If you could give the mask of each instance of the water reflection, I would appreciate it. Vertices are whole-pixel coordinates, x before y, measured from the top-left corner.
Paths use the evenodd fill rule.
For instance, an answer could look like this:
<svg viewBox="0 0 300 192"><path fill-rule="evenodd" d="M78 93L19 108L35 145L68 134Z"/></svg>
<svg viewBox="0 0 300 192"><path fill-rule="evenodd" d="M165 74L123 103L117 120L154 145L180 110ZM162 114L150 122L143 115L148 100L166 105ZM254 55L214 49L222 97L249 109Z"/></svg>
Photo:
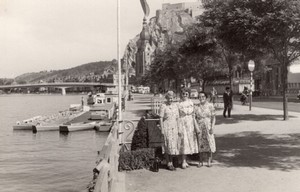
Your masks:
<svg viewBox="0 0 300 192"><path fill-rule="evenodd" d="M61 132L60 131L59 136L60 141L67 142L68 140L68 139L72 133L66 132Z"/></svg>

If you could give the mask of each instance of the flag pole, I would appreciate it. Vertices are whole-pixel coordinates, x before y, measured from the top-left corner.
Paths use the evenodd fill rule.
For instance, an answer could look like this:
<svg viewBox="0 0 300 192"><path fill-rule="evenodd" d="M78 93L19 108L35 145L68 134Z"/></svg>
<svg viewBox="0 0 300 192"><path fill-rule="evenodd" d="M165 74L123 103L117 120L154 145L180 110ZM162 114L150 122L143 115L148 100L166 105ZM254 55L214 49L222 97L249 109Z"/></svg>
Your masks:
<svg viewBox="0 0 300 192"><path fill-rule="evenodd" d="M123 133L122 132L121 122L122 120L122 89L121 72L121 67L120 50L120 0L117 0L117 51L118 69L118 130L119 134ZM121 138L122 140L121 135L119 135L120 143L121 141L122 143Z"/></svg>

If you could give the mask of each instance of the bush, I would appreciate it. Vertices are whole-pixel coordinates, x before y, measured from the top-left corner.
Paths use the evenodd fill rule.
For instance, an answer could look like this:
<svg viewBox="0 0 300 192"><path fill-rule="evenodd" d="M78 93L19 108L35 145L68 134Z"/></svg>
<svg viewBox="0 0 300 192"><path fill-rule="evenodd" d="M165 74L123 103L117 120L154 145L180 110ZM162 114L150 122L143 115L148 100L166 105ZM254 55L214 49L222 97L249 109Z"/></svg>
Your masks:
<svg viewBox="0 0 300 192"><path fill-rule="evenodd" d="M148 136L148 132L145 119L143 116L138 123L137 127L133 135L131 147L131 151L132 149L133 151L139 149L148 148L149 146Z"/></svg>
<svg viewBox="0 0 300 192"><path fill-rule="evenodd" d="M137 127L133 135L132 140L131 146L131 150L135 150L139 149L148 148L149 146L149 140L147 122L146 124L145 118L148 119L159 119L159 116L147 110L146 111L145 116L142 117L138 123Z"/></svg>
<svg viewBox="0 0 300 192"><path fill-rule="evenodd" d="M155 158L155 150L152 148L143 148L145 149L140 149L133 151L120 151L119 164L119 171L128 170L132 170L141 169L146 168L144 169L149 169L152 164L153 159Z"/></svg>

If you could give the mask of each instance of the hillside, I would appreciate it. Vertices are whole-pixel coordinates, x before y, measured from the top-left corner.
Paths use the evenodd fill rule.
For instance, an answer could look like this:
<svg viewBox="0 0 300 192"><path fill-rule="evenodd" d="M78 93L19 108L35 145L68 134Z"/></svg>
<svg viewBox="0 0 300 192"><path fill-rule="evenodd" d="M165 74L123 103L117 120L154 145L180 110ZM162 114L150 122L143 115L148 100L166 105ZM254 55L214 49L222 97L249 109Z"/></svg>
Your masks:
<svg viewBox="0 0 300 192"><path fill-rule="evenodd" d="M75 80L83 79L83 77L88 76L92 74L95 76L99 76L108 75L107 70L111 68L113 72L117 69L117 65L115 61L114 60L112 61L103 61L93 62L85 64L72 68L67 69L50 71L46 71L27 73L21 75L15 78L15 81L21 83L33 83L41 81L50 82L57 80L68 80L77 79Z"/></svg>

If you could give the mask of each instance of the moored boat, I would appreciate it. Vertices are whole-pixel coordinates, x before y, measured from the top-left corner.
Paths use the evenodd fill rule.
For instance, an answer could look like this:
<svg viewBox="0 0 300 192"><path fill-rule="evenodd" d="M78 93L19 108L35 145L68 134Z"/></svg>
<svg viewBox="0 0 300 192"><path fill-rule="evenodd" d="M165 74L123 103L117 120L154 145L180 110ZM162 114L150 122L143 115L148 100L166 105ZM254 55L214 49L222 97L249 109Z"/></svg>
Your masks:
<svg viewBox="0 0 300 192"><path fill-rule="evenodd" d="M33 133L44 131L58 131L59 129L59 125L55 124L47 124L45 125L39 124L37 125L33 125L32 128Z"/></svg>
<svg viewBox="0 0 300 192"><path fill-rule="evenodd" d="M44 116L36 116L22 121L18 121L14 126L13 124L13 130L29 130L34 132L34 133L38 131L50 131L59 130L59 125L67 122L83 114L85 112L75 111L70 112L72 111L65 110L67 111L62 111L57 114L50 115Z"/></svg>
<svg viewBox="0 0 300 192"><path fill-rule="evenodd" d="M112 123L111 122L99 121L101 122L97 122L95 125L95 129L100 132L109 132L112 126Z"/></svg>
<svg viewBox="0 0 300 192"><path fill-rule="evenodd" d="M32 117L32 118L21 121L16 122L15 126L14 124L13 126L13 130L32 130L33 126L36 125L42 116L34 116L36 117Z"/></svg>
<svg viewBox="0 0 300 192"><path fill-rule="evenodd" d="M17 124L13 126L13 130L30 130L31 131L35 125L31 123L17 123Z"/></svg>
<svg viewBox="0 0 300 192"><path fill-rule="evenodd" d="M60 125L59 127L59 131L62 132L68 132L79 131L90 130L95 129L96 122L82 122L78 123L74 123L69 125Z"/></svg>

